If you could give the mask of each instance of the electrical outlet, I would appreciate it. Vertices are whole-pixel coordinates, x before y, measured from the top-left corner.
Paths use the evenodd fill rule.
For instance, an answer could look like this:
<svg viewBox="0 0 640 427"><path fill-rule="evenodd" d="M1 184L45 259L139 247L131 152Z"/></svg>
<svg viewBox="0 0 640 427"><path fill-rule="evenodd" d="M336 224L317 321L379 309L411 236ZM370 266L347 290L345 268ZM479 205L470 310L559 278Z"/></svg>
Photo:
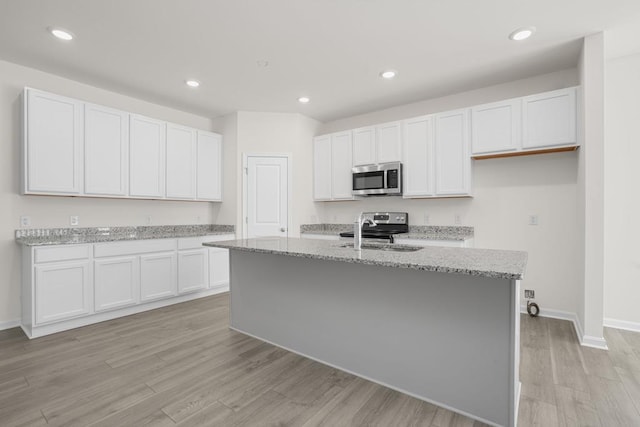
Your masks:
<svg viewBox="0 0 640 427"><path fill-rule="evenodd" d="M30 216L21 216L20 219L20 223L21 227L29 227L31 224L31 220Z"/></svg>
<svg viewBox="0 0 640 427"><path fill-rule="evenodd" d="M79 225L79 216L70 216L70 224L71 226L75 226Z"/></svg>
<svg viewBox="0 0 640 427"><path fill-rule="evenodd" d="M149 215L150 216L146 216L146 223L147 225L151 225L152 221L152 217Z"/></svg>
<svg viewBox="0 0 640 427"><path fill-rule="evenodd" d="M533 215L529 215L529 225L536 226L539 224L539 219L537 214L531 214Z"/></svg>
<svg viewBox="0 0 640 427"><path fill-rule="evenodd" d="M533 290L526 290L525 288L524 293L524 295L526 299L534 299L535 297L535 291Z"/></svg>
<svg viewBox="0 0 640 427"><path fill-rule="evenodd" d="M454 222L456 225L460 225L462 223L461 219L461 215L457 214L454 217Z"/></svg>
<svg viewBox="0 0 640 427"><path fill-rule="evenodd" d="M197 219L197 223L201 223L201 216L197 216L196 221Z"/></svg>
<svg viewBox="0 0 640 427"><path fill-rule="evenodd" d="M424 214L424 224L427 225L430 223L430 218L429 214L425 213Z"/></svg>

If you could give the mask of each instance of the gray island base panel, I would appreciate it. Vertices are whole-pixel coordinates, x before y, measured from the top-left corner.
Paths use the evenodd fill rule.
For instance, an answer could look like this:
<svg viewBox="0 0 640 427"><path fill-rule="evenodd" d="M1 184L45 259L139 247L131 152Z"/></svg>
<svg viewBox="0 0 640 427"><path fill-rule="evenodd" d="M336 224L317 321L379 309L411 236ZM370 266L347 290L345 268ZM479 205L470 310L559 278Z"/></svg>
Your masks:
<svg viewBox="0 0 640 427"><path fill-rule="evenodd" d="M295 246L298 239L254 239L241 241L213 242L209 245L230 248L231 328L313 359L492 425L516 426L520 385L518 373L519 359L519 279L468 274L456 274L403 267L401 261L396 267L329 259L313 256L289 255L287 251L276 247ZM271 250L250 250L251 245L264 247L271 245ZM394 254L400 259L408 254Z"/></svg>

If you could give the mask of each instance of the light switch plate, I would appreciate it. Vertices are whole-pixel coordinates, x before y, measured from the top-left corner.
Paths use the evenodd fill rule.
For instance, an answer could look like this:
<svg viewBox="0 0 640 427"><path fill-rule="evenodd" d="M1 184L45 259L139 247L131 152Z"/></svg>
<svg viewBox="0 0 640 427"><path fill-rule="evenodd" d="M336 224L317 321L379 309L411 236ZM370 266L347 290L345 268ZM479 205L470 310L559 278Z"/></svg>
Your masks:
<svg viewBox="0 0 640 427"><path fill-rule="evenodd" d="M71 226L75 226L79 225L79 216L70 216L70 224Z"/></svg>

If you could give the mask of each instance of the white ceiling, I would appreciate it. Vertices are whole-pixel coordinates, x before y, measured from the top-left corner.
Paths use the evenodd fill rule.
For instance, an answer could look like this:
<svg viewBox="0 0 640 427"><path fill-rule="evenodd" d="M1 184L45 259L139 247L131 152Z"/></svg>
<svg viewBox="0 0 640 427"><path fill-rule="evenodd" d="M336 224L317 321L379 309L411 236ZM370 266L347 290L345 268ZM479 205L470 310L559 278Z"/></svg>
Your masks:
<svg viewBox="0 0 640 427"><path fill-rule="evenodd" d="M0 0L0 58L101 87L212 118L238 110L300 113L324 121L576 66L583 36L600 31L610 31L609 54L615 57L640 50L640 0L235 0ZM533 38L518 44L506 38L514 28L532 25L539 29ZM77 39L66 43L53 38L45 29L53 24L73 31ZM388 67L398 70L397 79L384 81L377 74ZM201 80L202 86L194 91L183 84L186 77ZM311 102L303 106L296 101L301 94L311 96ZM268 67L259 67L256 61L268 61Z"/></svg>

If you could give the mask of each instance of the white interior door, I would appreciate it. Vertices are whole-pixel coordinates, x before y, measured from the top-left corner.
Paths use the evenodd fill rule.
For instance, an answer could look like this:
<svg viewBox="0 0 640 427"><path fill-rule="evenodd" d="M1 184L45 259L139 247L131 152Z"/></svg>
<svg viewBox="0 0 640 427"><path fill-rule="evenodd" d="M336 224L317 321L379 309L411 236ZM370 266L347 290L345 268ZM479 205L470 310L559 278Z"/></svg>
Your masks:
<svg viewBox="0 0 640 427"><path fill-rule="evenodd" d="M247 204L245 222L247 230L246 238L265 236L278 236L287 237L288 231L288 158L283 156L268 157L264 156L248 156L246 165L247 193L245 200Z"/></svg>

